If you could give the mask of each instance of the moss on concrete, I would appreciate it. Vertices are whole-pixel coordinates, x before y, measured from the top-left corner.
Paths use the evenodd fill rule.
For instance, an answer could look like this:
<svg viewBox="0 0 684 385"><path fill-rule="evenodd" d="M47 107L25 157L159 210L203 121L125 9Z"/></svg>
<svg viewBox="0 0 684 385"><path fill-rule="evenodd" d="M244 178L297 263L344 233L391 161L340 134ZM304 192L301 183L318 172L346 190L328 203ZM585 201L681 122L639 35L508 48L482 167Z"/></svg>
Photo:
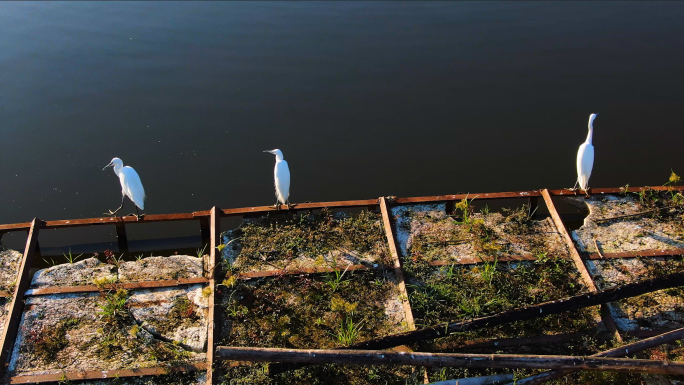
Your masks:
<svg viewBox="0 0 684 385"><path fill-rule="evenodd" d="M357 215L347 215L343 213L333 214L329 209L322 209L318 214L293 214L286 212L247 219L238 229L224 233L222 237L224 243L223 256L226 265L233 271L273 270L277 269L311 267L317 264L328 265L339 263L391 263L391 258L388 251L386 239L380 215L374 212L363 211Z"/></svg>

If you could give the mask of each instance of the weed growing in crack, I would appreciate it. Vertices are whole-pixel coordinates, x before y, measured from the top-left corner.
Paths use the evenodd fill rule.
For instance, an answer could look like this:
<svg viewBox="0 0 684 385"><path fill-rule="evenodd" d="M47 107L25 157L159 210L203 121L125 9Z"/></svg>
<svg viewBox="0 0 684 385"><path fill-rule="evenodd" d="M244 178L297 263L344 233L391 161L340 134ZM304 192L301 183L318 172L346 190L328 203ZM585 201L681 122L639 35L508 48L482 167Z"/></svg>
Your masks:
<svg viewBox="0 0 684 385"><path fill-rule="evenodd" d="M122 322L124 318L128 315L128 310L126 307L126 303L128 299L128 291L124 289L119 289L114 293L108 293L105 297L105 304L100 304L96 305L102 310L97 312L105 323L113 324Z"/></svg>

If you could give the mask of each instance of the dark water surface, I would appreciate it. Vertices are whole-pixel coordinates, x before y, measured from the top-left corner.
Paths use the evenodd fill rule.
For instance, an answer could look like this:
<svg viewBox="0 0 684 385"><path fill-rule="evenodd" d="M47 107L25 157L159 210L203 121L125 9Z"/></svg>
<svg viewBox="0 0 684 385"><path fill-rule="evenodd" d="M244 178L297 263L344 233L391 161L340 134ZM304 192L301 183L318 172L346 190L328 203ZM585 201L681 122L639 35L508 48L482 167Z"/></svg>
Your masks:
<svg viewBox="0 0 684 385"><path fill-rule="evenodd" d="M148 196L146 213L164 213L273 204L272 155L260 151L280 147L292 170L292 202L375 198L382 195L411 196L571 187L576 180L575 159L578 146L584 141L589 113L600 112L595 124L596 159L590 186L659 185L666 181L671 168L684 174L682 147L684 123L684 2L308 2L79 2L0 2L0 223L99 216L120 203L120 188L114 172L100 170L116 155L139 172ZM41 246L115 240L113 228L41 232ZM197 224L129 226L130 238L196 235ZM19 242L17 236L5 235L5 243ZM123 212L133 211L129 201Z"/></svg>

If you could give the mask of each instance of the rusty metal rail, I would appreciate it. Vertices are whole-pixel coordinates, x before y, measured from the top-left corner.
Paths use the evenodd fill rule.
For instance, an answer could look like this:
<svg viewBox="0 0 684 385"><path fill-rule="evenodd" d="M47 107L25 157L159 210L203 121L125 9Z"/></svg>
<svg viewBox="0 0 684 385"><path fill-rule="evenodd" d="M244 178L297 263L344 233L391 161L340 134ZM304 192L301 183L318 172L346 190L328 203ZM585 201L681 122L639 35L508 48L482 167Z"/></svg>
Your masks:
<svg viewBox="0 0 684 385"><path fill-rule="evenodd" d="M191 363L178 366L168 366L144 368L132 369L110 370L81 371L75 372L65 372L57 374L23 375L15 376L11 377L7 383L12 384L18 384L54 382L82 380L93 380L100 379L164 375L171 373L197 371L201 371L206 369L207 363Z"/></svg>
<svg viewBox="0 0 684 385"><path fill-rule="evenodd" d="M585 258L591 260L612 259L628 258L649 257L656 257L679 256L684 255L684 249L678 249L660 250L645 250L628 252L608 253L589 253L585 254Z"/></svg>
<svg viewBox="0 0 684 385"><path fill-rule="evenodd" d="M187 285L209 283L209 278L199 277L195 278L182 279L159 281L151 281L129 282L110 284L104 285L100 287L93 285L65 286L55 286L29 289L25 292L24 296L35 296L55 294L85 293L94 292L99 292L105 290L128 289L126 290L144 289L173 287Z"/></svg>
<svg viewBox="0 0 684 385"><path fill-rule="evenodd" d="M381 264L373 265L356 264L358 265L338 265L335 267L320 267L296 269L282 269L276 270L256 271L240 273L235 277L238 279L247 279L268 277L292 275L326 273L345 270L350 271L375 270L390 270L395 268L393 267Z"/></svg>
<svg viewBox="0 0 684 385"><path fill-rule="evenodd" d="M38 235L40 228L38 225L39 220L35 217L31 225L23 256L17 275L17 283L15 286L7 317L4 321L4 326L2 334L0 337L0 379L5 375L9 362L9 360L18 331L24 304L24 294L30 283L30 270L38 240Z"/></svg>
<svg viewBox="0 0 684 385"><path fill-rule="evenodd" d="M218 347L217 356L223 359L263 362L276 362L326 364L387 365L413 365L443 367L482 368L512 368L574 370L604 370L639 373L684 374L684 363L664 361L616 358L548 355L484 354L401 352L369 350L299 349L265 348L234 347Z"/></svg>
<svg viewBox="0 0 684 385"><path fill-rule="evenodd" d="M102 225L108 225L176 221L197 220L210 217L211 209L189 213L161 214L153 214L145 215L141 221L132 216L124 217L109 217L46 221L41 221L39 226L43 229L50 229ZM479 200L521 198L533 198L542 196L541 190L493 193L477 193L401 198L396 198L393 203L400 204L405 204L439 202L452 202L466 198ZM364 200L337 201L295 204L290 211L319 209L324 208L355 208L372 206L377 207L380 199L367 199ZM220 210L221 217L277 212L273 206L259 206ZM684 186L657 186L653 187L630 187L628 192L637 192L649 189L655 191L684 190ZM29 230L31 222L0 225L0 233L10 231ZM623 188L603 188L599 189L590 189L590 194L616 194L623 193ZM547 190L551 196L583 196L574 191L565 189L559 190Z"/></svg>
<svg viewBox="0 0 684 385"><path fill-rule="evenodd" d="M576 246L572 240L559 214L556 209L551 196L548 190L542 190L542 195L548 209L557 228L566 244L576 268L580 273L585 285L592 291L597 291L598 289L582 259ZM611 314L606 304L601 304L601 317L608 331L613 334L614 338L618 341L623 341L622 337L619 332Z"/></svg>
<svg viewBox="0 0 684 385"><path fill-rule="evenodd" d="M209 245L210 249L210 256L208 266L208 274L210 279L209 286L211 290L209 301L209 309L207 319L207 352L206 354L207 366L206 385L212 385L214 382L214 355L215 351L214 347L219 339L217 324L220 324L220 313L217 308L216 304L217 270L221 266L218 260L218 246L220 243L220 209L213 207L210 213L210 241Z"/></svg>

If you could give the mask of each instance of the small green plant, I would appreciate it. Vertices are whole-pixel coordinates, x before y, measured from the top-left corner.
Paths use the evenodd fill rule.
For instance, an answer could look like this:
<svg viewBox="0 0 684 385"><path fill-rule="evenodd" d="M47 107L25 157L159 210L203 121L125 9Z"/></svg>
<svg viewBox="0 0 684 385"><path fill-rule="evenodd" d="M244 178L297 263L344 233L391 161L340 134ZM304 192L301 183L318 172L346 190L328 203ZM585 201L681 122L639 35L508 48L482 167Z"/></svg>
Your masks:
<svg viewBox="0 0 684 385"><path fill-rule="evenodd" d="M141 255L136 256L136 261L141 261L143 258L143 254L139 254Z"/></svg>
<svg viewBox="0 0 684 385"><path fill-rule="evenodd" d="M631 185L627 184L625 186L621 187L620 188L621 193L623 194L627 194L629 191L629 186Z"/></svg>
<svg viewBox="0 0 684 385"><path fill-rule="evenodd" d="M652 189L647 186L647 187L642 190L637 194L639 198L640 204L645 207L652 207L656 205L660 200L657 193L655 193Z"/></svg>
<svg viewBox="0 0 684 385"><path fill-rule="evenodd" d="M668 182L665 183L664 186L670 185L674 185L679 182L680 182L681 178L682 177L678 176L671 168L671 174L669 178Z"/></svg>
<svg viewBox="0 0 684 385"><path fill-rule="evenodd" d="M460 201L455 205L455 209L461 211L462 221L458 224L466 224L470 223L471 219L474 209L472 206L473 201L477 196L469 200L467 195L466 197Z"/></svg>
<svg viewBox="0 0 684 385"><path fill-rule="evenodd" d="M361 330L360 326L363 320L356 324L354 324L351 316L347 316L344 320L342 320L340 329L335 336L340 343L345 346L348 346L353 344L359 336Z"/></svg>
<svg viewBox="0 0 684 385"><path fill-rule="evenodd" d="M113 251L109 250L105 250L104 255L105 253L106 261L109 264L115 265L118 268L120 268L120 265L123 261L123 253L118 257L115 255Z"/></svg>
<svg viewBox="0 0 684 385"><path fill-rule="evenodd" d="M548 256L548 252L540 252L535 256L536 258L535 263L538 264L543 264L548 262L549 260Z"/></svg>
<svg viewBox="0 0 684 385"><path fill-rule="evenodd" d="M79 258L83 256L83 254L81 254L77 256L74 257L72 254L70 247L68 257L64 252L63 254L66 260L71 264L72 264Z"/></svg>
<svg viewBox="0 0 684 385"><path fill-rule="evenodd" d="M114 323L123 319L127 313L126 308L126 303L128 299L128 291L124 289L119 289L114 293L108 293L105 297L105 304L103 305L97 304L101 311L96 312L101 315L103 321L107 323Z"/></svg>
<svg viewBox="0 0 684 385"><path fill-rule="evenodd" d="M487 284L491 286L492 279L493 279L497 269L498 259L495 257L493 263L489 261L483 261L481 272L481 276L482 280L486 282Z"/></svg>
<svg viewBox="0 0 684 385"><path fill-rule="evenodd" d="M66 375L64 374L63 373L58 382L58 385L69 385L73 384L73 382L67 379Z"/></svg>
<svg viewBox="0 0 684 385"><path fill-rule="evenodd" d="M331 273L327 273L325 277L325 281L331 289L333 293L334 292L341 287L347 282L343 281L343 277L351 265L350 263L341 274L337 267L333 267L333 271L331 275Z"/></svg>
<svg viewBox="0 0 684 385"><path fill-rule="evenodd" d="M205 244L204 247L196 249L196 253L198 258L202 258L208 245L209 244ZM220 252L220 249L219 250Z"/></svg>
<svg viewBox="0 0 684 385"><path fill-rule="evenodd" d="M230 288L234 287L237 283L237 279L235 276L231 275L227 275L227 277L223 280L221 284L217 285L220 286L224 286L228 288Z"/></svg>
<svg viewBox="0 0 684 385"><path fill-rule="evenodd" d="M230 316L234 318L238 318L244 316L248 314L249 310L248 308L238 303L237 300L233 300L233 296L237 291L233 291L230 296L228 301L230 305L228 307L227 312Z"/></svg>
<svg viewBox="0 0 684 385"><path fill-rule="evenodd" d="M57 264L53 259L52 257L49 257L50 260L48 261L47 259L43 258L43 260L47 263L53 265L51 266L55 266Z"/></svg>

